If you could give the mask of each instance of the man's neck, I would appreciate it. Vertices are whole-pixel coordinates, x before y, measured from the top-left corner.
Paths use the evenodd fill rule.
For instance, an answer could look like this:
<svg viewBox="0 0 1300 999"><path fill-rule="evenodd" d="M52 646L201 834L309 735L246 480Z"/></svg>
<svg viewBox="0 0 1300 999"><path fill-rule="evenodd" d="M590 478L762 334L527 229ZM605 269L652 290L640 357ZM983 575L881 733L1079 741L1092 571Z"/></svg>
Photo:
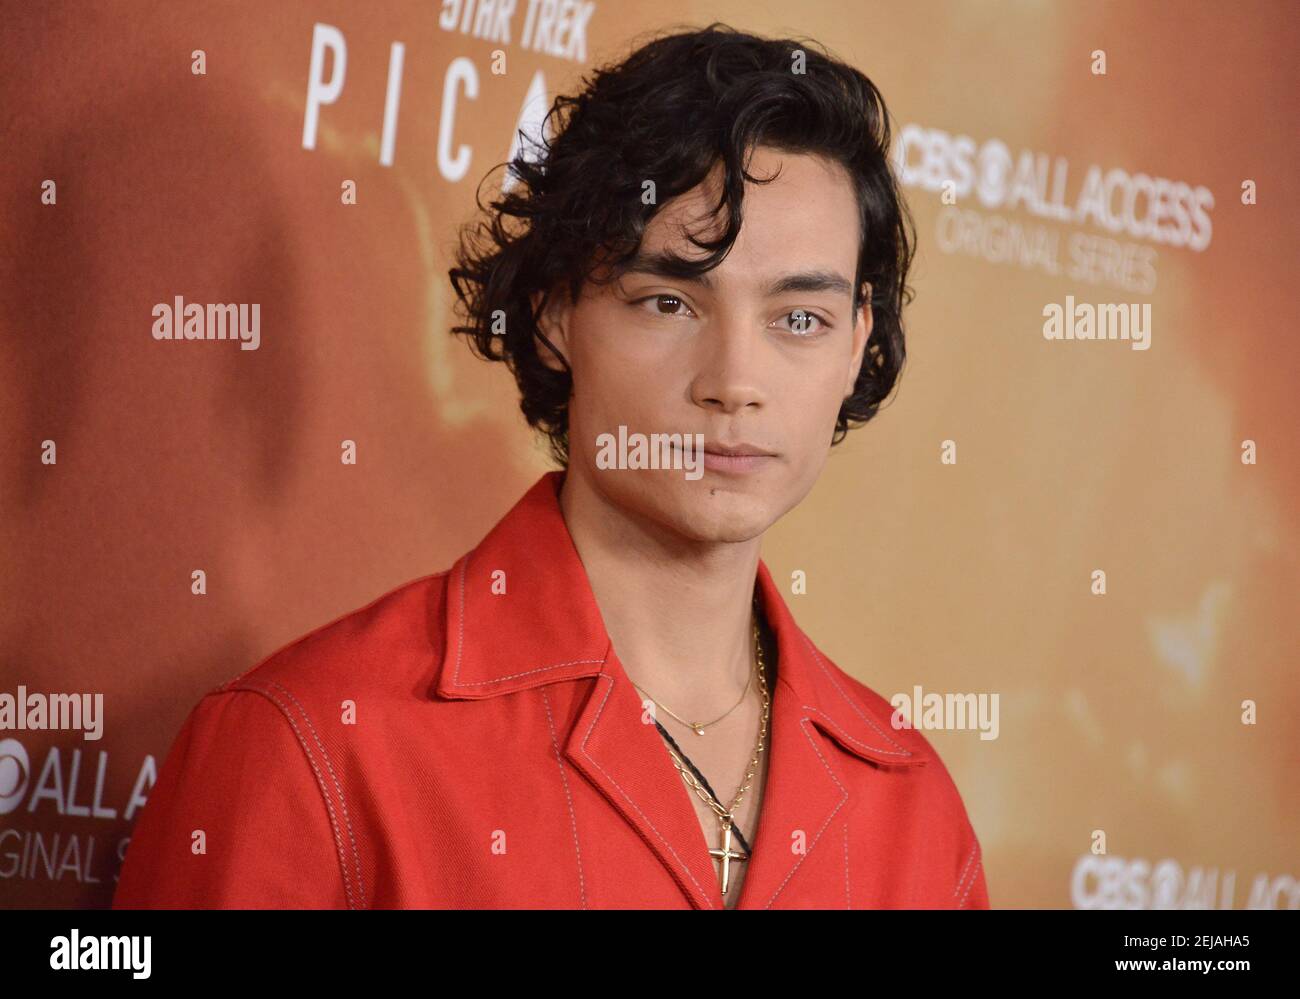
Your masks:
<svg viewBox="0 0 1300 999"><path fill-rule="evenodd" d="M744 542L698 542L614 504L572 469L565 475L559 501L567 526L584 567L611 641L629 677L657 700L698 717L712 717L730 708L750 677L753 638L751 610L761 539Z"/></svg>

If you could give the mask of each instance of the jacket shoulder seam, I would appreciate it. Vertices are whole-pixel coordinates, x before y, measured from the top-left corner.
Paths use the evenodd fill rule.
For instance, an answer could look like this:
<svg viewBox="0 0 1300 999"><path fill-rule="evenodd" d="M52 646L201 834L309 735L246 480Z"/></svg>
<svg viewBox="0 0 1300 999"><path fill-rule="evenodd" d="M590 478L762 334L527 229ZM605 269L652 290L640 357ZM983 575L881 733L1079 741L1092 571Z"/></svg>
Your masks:
<svg viewBox="0 0 1300 999"><path fill-rule="evenodd" d="M957 901L957 908L964 908L970 892L976 881L982 862L979 843L977 839L973 842L952 897Z"/></svg>
<svg viewBox="0 0 1300 999"><path fill-rule="evenodd" d="M275 681L266 681L264 686L251 679L235 680L218 692L246 692L260 695L269 701L278 709L290 726L311 768L328 815L338 857L343 885L349 908L365 908L365 893L358 850L344 795L324 745L301 702L287 688ZM331 799L324 775L309 744L289 707L288 700L293 702L310 732L338 796L343 828L347 834L356 868L356 884L354 885L337 813Z"/></svg>

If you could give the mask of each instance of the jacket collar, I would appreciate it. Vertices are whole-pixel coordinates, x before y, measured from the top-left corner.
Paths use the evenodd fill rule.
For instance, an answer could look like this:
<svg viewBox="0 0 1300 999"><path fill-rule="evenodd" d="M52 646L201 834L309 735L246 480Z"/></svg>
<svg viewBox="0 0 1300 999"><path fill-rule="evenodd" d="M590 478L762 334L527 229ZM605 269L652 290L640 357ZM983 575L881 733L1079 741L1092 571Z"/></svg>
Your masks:
<svg viewBox="0 0 1300 999"><path fill-rule="evenodd" d="M596 678L595 689L564 737L565 756L601 790L655 850L695 907L723 907L714 867L686 791L657 732L641 720L642 705L613 648L583 566L565 522L557 497L565 473L553 470L544 474L475 548L460 558L449 571L445 616L445 658L435 690L439 697L481 700L569 680ZM886 771L927 763L931 750L912 730L891 728L889 703L873 697L871 709L859 703L795 622L765 563L759 560L756 582L764 611L778 643L777 684L773 694L769 768L753 853L743 886L741 907L769 906L806 857L789 850L791 830L805 830L810 841L849 800L823 736L850 755Z"/></svg>

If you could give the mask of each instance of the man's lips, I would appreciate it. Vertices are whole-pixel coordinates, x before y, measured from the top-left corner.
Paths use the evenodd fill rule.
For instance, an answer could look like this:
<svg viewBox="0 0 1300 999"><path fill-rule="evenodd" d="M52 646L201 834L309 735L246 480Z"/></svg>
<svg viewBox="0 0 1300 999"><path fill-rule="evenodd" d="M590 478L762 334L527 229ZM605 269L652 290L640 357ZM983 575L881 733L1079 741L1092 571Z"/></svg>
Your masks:
<svg viewBox="0 0 1300 999"><path fill-rule="evenodd" d="M707 470L726 472L747 472L756 470L775 460L776 456L768 454L721 454L705 450L703 454L703 467Z"/></svg>
<svg viewBox="0 0 1300 999"><path fill-rule="evenodd" d="M776 459L777 455L763 447L745 442L735 443L712 441L705 444L698 460L706 470L727 473L746 473L760 469Z"/></svg>
<svg viewBox="0 0 1300 999"><path fill-rule="evenodd" d="M770 457L775 456L772 452L756 445L745 443L730 444L721 442L706 442L704 449L705 453L726 456L749 457Z"/></svg>

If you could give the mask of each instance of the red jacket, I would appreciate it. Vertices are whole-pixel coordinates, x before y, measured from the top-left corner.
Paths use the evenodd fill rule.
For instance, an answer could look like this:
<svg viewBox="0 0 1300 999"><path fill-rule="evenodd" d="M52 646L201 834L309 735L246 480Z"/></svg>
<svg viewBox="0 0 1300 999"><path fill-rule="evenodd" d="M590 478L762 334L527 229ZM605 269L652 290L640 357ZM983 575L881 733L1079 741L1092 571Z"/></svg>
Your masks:
<svg viewBox="0 0 1300 999"><path fill-rule="evenodd" d="M642 723L642 701L616 656L558 504L559 471L542 477L477 547L444 572L416 580L298 640L204 697L185 722L133 832L113 907L723 908L716 867L685 786L654 726ZM771 717L769 773L738 908L989 907L980 847L951 776L920 731L892 729L888 702L831 663L799 629L762 561L757 582L779 648ZM505 570L506 594L492 592L495 570Z"/></svg>

